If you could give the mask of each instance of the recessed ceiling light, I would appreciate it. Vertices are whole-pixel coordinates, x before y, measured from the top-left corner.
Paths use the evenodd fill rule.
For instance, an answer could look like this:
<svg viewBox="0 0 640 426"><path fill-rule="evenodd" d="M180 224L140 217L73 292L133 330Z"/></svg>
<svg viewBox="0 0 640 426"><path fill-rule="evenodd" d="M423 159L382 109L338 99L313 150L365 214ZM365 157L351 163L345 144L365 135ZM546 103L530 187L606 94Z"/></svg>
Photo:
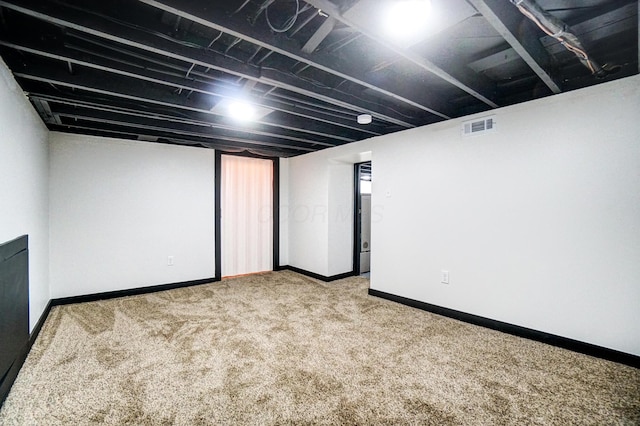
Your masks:
<svg viewBox="0 0 640 426"><path fill-rule="evenodd" d="M428 24L431 14L431 0L404 0L394 2L385 10L385 28L388 35L398 41L402 41L412 37L415 34L424 30L424 26Z"/></svg>
<svg viewBox="0 0 640 426"><path fill-rule="evenodd" d="M369 114L362 114L358 116L357 119L358 124L364 125L369 124L372 122L372 116Z"/></svg>

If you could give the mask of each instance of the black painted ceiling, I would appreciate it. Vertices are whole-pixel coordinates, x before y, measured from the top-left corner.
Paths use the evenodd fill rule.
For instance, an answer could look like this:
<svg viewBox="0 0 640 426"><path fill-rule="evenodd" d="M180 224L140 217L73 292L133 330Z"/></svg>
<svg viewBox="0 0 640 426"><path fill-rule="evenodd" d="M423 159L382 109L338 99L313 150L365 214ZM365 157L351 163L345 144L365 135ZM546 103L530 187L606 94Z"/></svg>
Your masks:
<svg viewBox="0 0 640 426"><path fill-rule="evenodd" d="M50 130L251 152L266 155L288 157L576 89L638 73L638 1L593 0L523 0L562 21L591 60L605 69L599 79L578 57L507 0L432 0L432 9L436 15L413 40L398 43L385 36L377 19L383 7L392 0L121 0L96 1L78 0L0 0L0 53ZM252 123L242 123L226 116L225 104L238 97L248 99L267 114ZM367 126L356 123L358 114L372 114L373 122Z"/></svg>

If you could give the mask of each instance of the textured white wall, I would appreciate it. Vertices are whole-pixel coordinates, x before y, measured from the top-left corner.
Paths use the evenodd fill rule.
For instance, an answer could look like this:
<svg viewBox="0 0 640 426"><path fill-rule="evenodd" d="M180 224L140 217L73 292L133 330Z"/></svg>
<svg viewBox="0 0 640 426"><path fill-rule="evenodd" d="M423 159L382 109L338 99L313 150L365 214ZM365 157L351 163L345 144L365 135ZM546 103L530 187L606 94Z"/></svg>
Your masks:
<svg viewBox="0 0 640 426"><path fill-rule="evenodd" d="M4 63L0 58L0 242L6 242L25 234L29 234L30 304L30 331L34 327L44 310L49 299L49 238L48 215L48 132Z"/></svg>
<svg viewBox="0 0 640 426"><path fill-rule="evenodd" d="M289 199L289 160L285 158L281 158L279 166L280 171L279 178L280 178L279 207L280 216L279 221L279 233L280 237L279 242L280 249L279 254L279 265L274 266L280 266L289 265L289 223L288 219Z"/></svg>
<svg viewBox="0 0 640 426"><path fill-rule="evenodd" d="M215 275L214 256L214 150L65 134L51 132L50 204L51 252L51 297L55 298L210 278ZM168 266L168 256L174 256L174 266Z"/></svg>
<svg viewBox="0 0 640 426"><path fill-rule="evenodd" d="M354 179L354 165L340 162L329 166L329 176L328 213L327 217L328 229L328 276L336 275L353 270L353 252L354 216L353 212L354 204L353 196L355 191L353 183ZM351 235L350 239L344 238Z"/></svg>
<svg viewBox="0 0 640 426"><path fill-rule="evenodd" d="M636 76L491 112L496 115L497 132L463 139L460 133L461 118L290 159L290 184L294 191L303 174L310 191L342 192L340 186L350 183L328 178L332 160L372 150L373 170L372 270L371 285L374 289L630 353L640 355L640 183L640 76ZM322 232L337 238L340 234L330 230L337 225L308 223L303 232L290 227L290 241L296 242L299 256L290 262L294 266L311 265L310 257L325 263L310 271L337 273L327 252L313 239ZM450 271L450 285L440 284L440 270ZM342 234L343 245L351 244L352 235Z"/></svg>
<svg viewBox="0 0 640 426"><path fill-rule="evenodd" d="M328 275L328 189L329 179L328 168L323 161L316 161L317 156L301 156L289 159L289 207L287 213L288 218L289 246L289 264L296 267L323 275Z"/></svg>

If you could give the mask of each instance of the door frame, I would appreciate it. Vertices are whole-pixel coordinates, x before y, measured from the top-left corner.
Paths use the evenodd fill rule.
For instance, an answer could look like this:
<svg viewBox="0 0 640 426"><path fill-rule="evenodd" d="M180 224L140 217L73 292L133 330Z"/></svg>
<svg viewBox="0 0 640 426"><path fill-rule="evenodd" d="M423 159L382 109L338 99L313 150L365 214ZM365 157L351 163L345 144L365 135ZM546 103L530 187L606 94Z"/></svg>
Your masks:
<svg viewBox="0 0 640 426"><path fill-rule="evenodd" d="M353 249L353 275L359 275L361 266L360 261L361 235L362 228L361 223L361 183L360 166L364 164L371 164L371 160L367 161L361 162L354 164L354 235L353 242L354 240Z"/></svg>
<svg viewBox="0 0 640 426"><path fill-rule="evenodd" d="M215 231L215 280L219 282L222 278L222 244L221 231L222 227L221 220L222 209L221 202L222 155L236 156L254 158L272 161L273 166L272 173L272 184L273 210L272 215L273 247L273 271L279 270L279 253L280 247L279 240L280 228L279 183L280 179L279 172L279 157L273 157L263 156L247 152L229 152L217 150L215 152L214 194L215 214L214 225Z"/></svg>

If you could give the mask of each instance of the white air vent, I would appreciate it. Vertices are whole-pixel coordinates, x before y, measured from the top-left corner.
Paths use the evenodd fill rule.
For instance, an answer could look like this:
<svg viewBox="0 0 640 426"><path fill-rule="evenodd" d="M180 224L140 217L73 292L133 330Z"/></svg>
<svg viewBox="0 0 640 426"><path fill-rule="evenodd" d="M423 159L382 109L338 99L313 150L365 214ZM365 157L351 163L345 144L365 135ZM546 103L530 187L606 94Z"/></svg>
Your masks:
<svg viewBox="0 0 640 426"><path fill-rule="evenodd" d="M463 136L467 136L485 133L495 131L496 126L495 115L490 117L486 117L479 119L464 122L462 128L462 132Z"/></svg>

